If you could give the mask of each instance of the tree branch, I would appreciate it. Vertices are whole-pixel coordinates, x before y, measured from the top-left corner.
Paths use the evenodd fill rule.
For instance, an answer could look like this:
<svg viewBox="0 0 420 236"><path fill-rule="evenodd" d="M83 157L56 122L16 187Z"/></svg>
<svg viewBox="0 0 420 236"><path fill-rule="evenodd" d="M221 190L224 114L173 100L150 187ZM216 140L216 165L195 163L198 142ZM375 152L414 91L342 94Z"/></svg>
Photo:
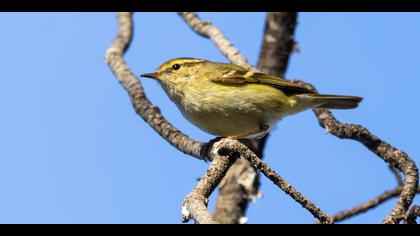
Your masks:
<svg viewBox="0 0 420 236"><path fill-rule="evenodd" d="M241 66L245 68L253 68L248 62L248 60L241 53L225 36L220 29L214 26L208 21L203 21L193 12L180 12L179 14L190 27L194 31L198 34L204 37L211 39L212 41L227 58L232 62L237 65Z"/></svg>
<svg viewBox="0 0 420 236"><path fill-rule="evenodd" d="M235 140L225 139L226 145L229 148L219 149L219 153L223 155L232 156L238 155L242 158L247 160L257 169L262 173L269 179L277 186L307 210L316 218L322 223L326 223L329 224L333 223L333 219L329 217L314 204L306 198L298 191L273 170L257 156L245 145Z"/></svg>
<svg viewBox="0 0 420 236"><path fill-rule="evenodd" d="M207 206L208 202L208 198L218 185L236 159L234 156L223 156L219 155L219 150L226 147L227 145L224 140L222 140L217 142L212 145L210 153L212 161L206 173L199 181L197 185L192 192L185 197L184 202L182 208L182 221L185 222L189 221L190 219L194 219L197 223L204 224L213 224L217 222L215 220L208 210Z"/></svg>
<svg viewBox="0 0 420 236"><path fill-rule="evenodd" d="M290 196L304 208L306 209L316 218L322 223L330 224L334 222L332 218L329 217L314 204L310 201L274 171L247 147L243 144L236 140L226 139L222 139L212 145L211 154L213 160L206 174L201 179L193 191L185 198L182 209L183 214L182 216L183 222L193 219L199 223L213 224L217 221L212 217L207 208L208 198L223 178L229 168L238 157L248 160L252 165L252 166L260 171L277 186Z"/></svg>
<svg viewBox="0 0 420 236"><path fill-rule="evenodd" d="M132 13L126 12L121 12L116 14L119 25L119 31L111 46L107 51L105 57L105 61L116 76L120 83L128 93L136 113L140 116L161 136L173 146L185 153L193 156L199 159L206 159L199 154L204 144L200 142L193 140L174 127L161 115L160 110L151 103L147 98L140 82L137 77L130 70L123 57L131 42L133 33L133 26Z"/></svg>
<svg viewBox="0 0 420 236"><path fill-rule="evenodd" d="M391 172L395 178L396 181L398 186L402 186L404 184L403 181L403 180L400 174L399 170L398 170L395 168L391 166L389 166L389 168Z"/></svg>
<svg viewBox="0 0 420 236"><path fill-rule="evenodd" d="M367 148L393 167L397 169L404 174L405 180L398 200L395 206L389 215L385 219L382 223L391 223L395 224L400 222L403 219L414 199L418 185L419 178L418 175L418 170L415 164L407 154L401 150L395 148L371 133L371 132L361 125L343 124L336 119L329 110L321 109L313 110L321 125L326 131L342 139L351 139L360 142Z"/></svg>
<svg viewBox="0 0 420 236"><path fill-rule="evenodd" d="M332 134L341 139L351 139L359 142L387 163L393 168L399 170L404 175L405 180L402 186L402 190L395 206L388 216L384 219L382 223L387 224L397 224L403 219L413 201L417 190L419 178L418 168L413 160L404 152L392 146L373 134L366 128L360 125L348 124L343 123L337 120L329 110L325 109L314 109L313 111L318 119L320 126L324 128L327 132ZM295 80L294 83L303 85L315 92L318 92L313 85L302 81Z"/></svg>
<svg viewBox="0 0 420 236"><path fill-rule="evenodd" d="M333 215L332 216L335 222L343 221L344 220L365 212L372 209L376 207L382 203L395 197L399 196L403 188L404 187L400 186L392 190L388 191L387 191L376 197L364 203L347 210L339 212ZM416 193L420 193L420 188L418 188Z"/></svg>
<svg viewBox="0 0 420 236"><path fill-rule="evenodd" d="M247 219L245 216L249 201L254 201L261 196L261 194L258 189L259 183L259 177L258 173L246 159L237 159L233 166L229 170L219 186L219 192L215 207L214 217L219 222L225 224L231 224L246 223Z"/></svg>
<svg viewBox="0 0 420 236"><path fill-rule="evenodd" d="M261 72L282 77L283 77L287 68L291 52L295 47L294 34L297 23L297 12L269 12L267 14L264 33L263 37L263 41L261 49L257 68Z"/></svg>

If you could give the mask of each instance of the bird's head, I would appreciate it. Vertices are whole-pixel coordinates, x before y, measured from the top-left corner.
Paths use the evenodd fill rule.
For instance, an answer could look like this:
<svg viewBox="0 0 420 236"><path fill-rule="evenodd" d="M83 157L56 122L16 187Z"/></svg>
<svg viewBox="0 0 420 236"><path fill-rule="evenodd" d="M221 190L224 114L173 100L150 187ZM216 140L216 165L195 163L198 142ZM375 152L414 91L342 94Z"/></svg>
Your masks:
<svg viewBox="0 0 420 236"><path fill-rule="evenodd" d="M185 85L195 77L200 74L200 68L202 68L202 65L207 62L206 60L191 58L176 58L165 62L158 67L155 72L151 73L147 73L140 76L155 79L163 85L168 86L178 86Z"/></svg>

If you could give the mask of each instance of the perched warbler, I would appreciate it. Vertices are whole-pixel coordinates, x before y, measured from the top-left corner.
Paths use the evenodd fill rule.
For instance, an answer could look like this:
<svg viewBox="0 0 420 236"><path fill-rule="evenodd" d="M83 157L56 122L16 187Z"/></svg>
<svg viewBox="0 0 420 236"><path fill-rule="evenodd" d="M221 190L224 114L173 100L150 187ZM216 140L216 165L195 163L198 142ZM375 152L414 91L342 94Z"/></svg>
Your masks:
<svg viewBox="0 0 420 236"><path fill-rule="evenodd" d="M284 117L312 108L345 109L356 108L363 98L354 96L328 95L315 93L302 86L278 77L252 71L236 65L213 62L206 60L191 58L175 58L164 63L157 68L156 72L140 75L144 77L153 78L159 82L167 94L187 119L201 129L211 134L235 139L257 137L265 133Z"/></svg>

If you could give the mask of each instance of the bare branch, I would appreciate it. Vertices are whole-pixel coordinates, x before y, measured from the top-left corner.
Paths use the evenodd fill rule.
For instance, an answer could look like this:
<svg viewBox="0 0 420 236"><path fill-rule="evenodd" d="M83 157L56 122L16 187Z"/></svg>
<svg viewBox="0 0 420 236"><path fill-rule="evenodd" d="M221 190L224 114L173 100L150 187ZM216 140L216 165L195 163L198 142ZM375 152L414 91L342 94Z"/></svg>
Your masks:
<svg viewBox="0 0 420 236"><path fill-rule="evenodd" d="M388 191L387 191L376 197L364 203L352 208L351 209L339 212L333 215L332 216L335 222L343 221L344 220L365 212L372 209L376 207L382 203L395 197L399 196L403 188L404 187L400 186L392 190ZM420 188L418 188L416 193L420 193Z"/></svg>
<svg viewBox="0 0 420 236"><path fill-rule="evenodd" d="M250 162L245 159L238 159L229 170L219 186L219 193L215 208L214 215L218 222L229 224L245 223L247 219L245 216L249 201L254 202L263 195L259 191L259 175L257 170L252 166ZM268 135L261 139L241 140L239 141L244 144L261 158L262 158L265 141Z"/></svg>
<svg viewBox="0 0 420 236"><path fill-rule="evenodd" d="M192 192L185 197L184 202L182 208L182 218L183 222L186 222L190 219L194 219L197 223L204 224L213 224L217 222L215 220L208 210L207 206L208 202L208 198L218 185L236 159L234 156L223 156L219 155L218 151L226 146L224 142L226 141L222 140L217 142L212 145L212 149L210 153L212 161L206 173L200 180L197 185Z"/></svg>
<svg viewBox="0 0 420 236"><path fill-rule="evenodd" d="M234 224L245 223L247 219L245 215L249 201L255 201L261 195L258 190L259 181L259 177L258 173L246 159L238 159L235 163L229 170L219 186L219 192L215 207L214 216L217 221L224 224Z"/></svg>
<svg viewBox="0 0 420 236"><path fill-rule="evenodd" d="M123 57L124 54L131 42L133 31L132 13L122 12L117 14L117 18L119 25L119 31L117 36L110 47L107 51L105 57L105 61L116 76L118 80L127 91L130 97L133 106L137 114L143 118L155 131L173 146L185 153L193 156L199 159L205 159L199 154L203 146L203 143L193 140L175 128L161 115L160 110L149 101L146 96L139 80L130 70Z"/></svg>
<svg viewBox="0 0 420 236"><path fill-rule="evenodd" d="M263 43L261 49L257 68L264 73L280 76L283 76L287 68L291 52L295 46L294 33L297 22L297 12L268 12L266 18L265 29L263 37Z"/></svg>
<svg viewBox="0 0 420 236"><path fill-rule="evenodd" d="M220 29L214 26L208 21L203 21L193 12L181 12L179 14L190 27L197 33L204 37L210 38L213 42L226 57L232 62L237 65L247 68L253 68L248 62L248 60L243 56L239 50L235 48L233 44L226 38Z"/></svg>
<svg viewBox="0 0 420 236"><path fill-rule="evenodd" d="M361 213L362 213L374 208L380 204L392 198L397 196L401 193L402 187L399 187L395 189L390 191L387 191L373 199L372 199L367 202L345 211L339 212L336 214L332 216L336 223L337 222L342 221L349 218Z"/></svg>
<svg viewBox="0 0 420 236"><path fill-rule="evenodd" d="M227 139L223 139L212 145L211 155L213 160L206 174L202 177L194 190L186 197L182 208L183 216L182 218L184 222L194 218L199 223L216 223L216 222L207 209L208 198L220 182L225 175L230 166L232 165L237 157L243 158L249 161L252 165L254 167L260 171L276 185L300 204L322 223L332 224L334 220L321 211L317 206L307 199L298 191L288 183L257 156L246 146L236 140ZM223 156L229 157L225 159Z"/></svg>
<svg viewBox="0 0 420 236"><path fill-rule="evenodd" d="M418 175L418 170L415 164L406 153L392 146L371 133L369 130L360 125L344 124L338 121L329 110L321 109L316 109L314 112L318 118L321 126L326 129L326 131L342 139L352 139L358 141L386 162L403 173L405 177L405 179L401 193L396 205L391 212L382 223L399 223L404 217L415 196L418 185L419 178Z"/></svg>
<svg viewBox="0 0 420 236"><path fill-rule="evenodd" d="M389 166L389 168L391 172L394 176L396 180L398 186L402 186L404 183L399 171L395 168L391 166Z"/></svg>
<svg viewBox="0 0 420 236"><path fill-rule="evenodd" d="M418 185L419 177L418 169L414 161L404 152L392 146L373 134L366 128L360 125L348 124L343 123L337 120L329 110L325 109L313 109L314 113L318 119L319 123L327 132L332 134L341 139L351 139L359 142L387 163L393 168L397 169L404 175L405 179L401 193L396 204L390 214L386 217L382 223L387 224L397 224L403 219L414 199ZM303 85L315 92L317 91L314 86L308 83L296 80L294 82L295 83Z"/></svg>
<svg viewBox="0 0 420 236"><path fill-rule="evenodd" d="M235 140L225 139L226 145L228 148L219 150L219 153L223 155L229 155L233 156L238 155L242 158L247 160L257 169L262 173L276 185L297 202L304 208L306 209L316 218L322 223L333 223L333 218L329 217L314 204L306 198L298 191L273 170L257 156L247 147L243 144Z"/></svg>
<svg viewBox="0 0 420 236"><path fill-rule="evenodd" d="M412 206L411 208L406 215L405 219L404 220L406 224L417 224L416 220L420 215L420 206Z"/></svg>

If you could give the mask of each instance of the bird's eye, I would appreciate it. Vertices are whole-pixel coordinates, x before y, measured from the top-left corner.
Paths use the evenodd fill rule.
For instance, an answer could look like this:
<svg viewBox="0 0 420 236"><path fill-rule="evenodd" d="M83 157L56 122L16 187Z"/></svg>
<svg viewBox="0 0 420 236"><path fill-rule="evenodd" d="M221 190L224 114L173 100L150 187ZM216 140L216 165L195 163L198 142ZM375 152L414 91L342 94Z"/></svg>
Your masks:
<svg viewBox="0 0 420 236"><path fill-rule="evenodd" d="M176 70L180 69L180 65L179 64L175 64L171 67L175 70Z"/></svg>

